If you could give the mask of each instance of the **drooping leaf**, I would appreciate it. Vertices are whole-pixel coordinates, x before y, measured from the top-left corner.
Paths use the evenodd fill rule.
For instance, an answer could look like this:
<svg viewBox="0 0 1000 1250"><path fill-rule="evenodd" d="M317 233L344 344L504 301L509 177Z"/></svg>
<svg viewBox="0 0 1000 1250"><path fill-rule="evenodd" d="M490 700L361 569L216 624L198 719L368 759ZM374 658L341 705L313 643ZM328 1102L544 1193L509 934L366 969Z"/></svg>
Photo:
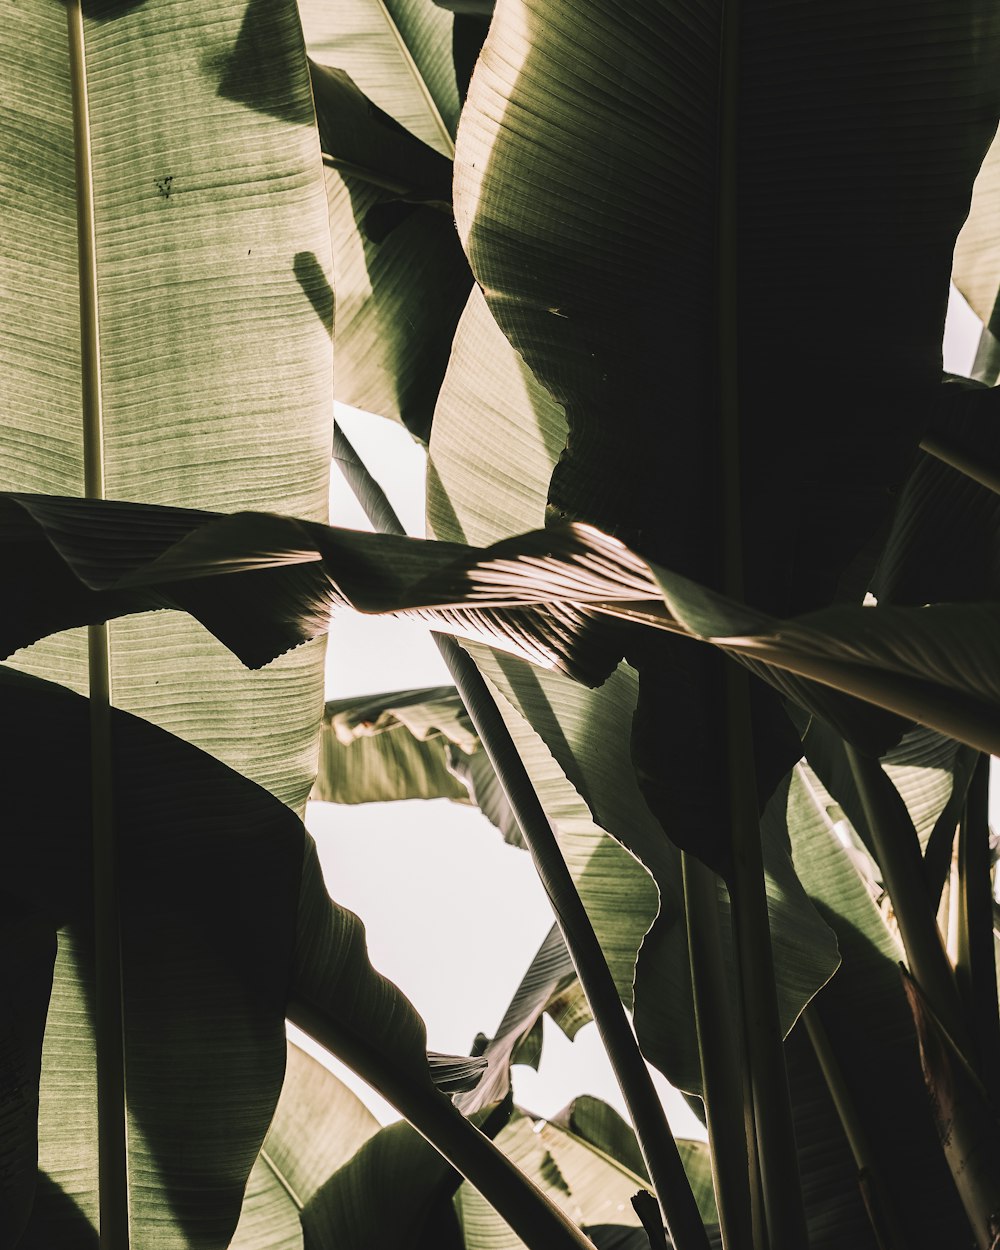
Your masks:
<svg viewBox="0 0 1000 1250"><path fill-rule="evenodd" d="M628 1224L638 1223L629 1205L630 1196L645 1183L617 1163L570 1139L559 1129L521 1112L496 1137L496 1144L558 1204L582 1224L603 1222L599 1217L613 1212ZM507 1250L521 1245L497 1220L478 1194L469 1185L461 1185L456 1202L467 1250Z"/></svg>
<svg viewBox="0 0 1000 1250"><path fill-rule="evenodd" d="M327 703L321 733L319 770L311 798L333 802L352 803L443 797L475 803L510 844L523 845L518 826L495 773L453 686L375 696L369 699L348 698Z"/></svg>
<svg viewBox="0 0 1000 1250"><path fill-rule="evenodd" d="M489 1066L477 1085L457 1100L464 1113L471 1114L503 1099L511 1090L510 1063L534 1061L536 1068L539 1055L532 1045L526 1054L525 1044L530 1042L545 1012L555 1016L571 1040L581 1026L589 1021L590 1015L571 960L558 928L553 926L533 959L492 1038L483 1039L482 1054Z"/></svg>
<svg viewBox="0 0 1000 1250"><path fill-rule="evenodd" d="M317 102L325 151L344 159L344 132L357 112L342 91L334 99L324 90L333 84L328 71L347 76L375 106L407 131L409 144L400 136L385 150L386 127L374 127L383 149L379 186L355 168L327 168L326 181L334 255L336 373L334 383L338 400L402 422L414 436L426 441L454 330L473 281L449 214L411 202L415 167L434 180L430 199L450 201L451 161L460 102L453 53L451 16L417 0L361 0L348 6L301 0L300 7L310 56L317 62Z"/></svg>
<svg viewBox="0 0 1000 1250"><path fill-rule="evenodd" d="M31 0L6 12L0 90L4 103L0 180L7 189L0 267L9 333L0 352L6 416L0 438L2 488L76 495L84 489L82 387L93 368L81 354L77 208L93 200L97 318L86 338L99 366L103 429L98 456L108 496L231 510L249 506L281 507L318 520L326 516L331 386L330 303L319 320L310 300L324 301L331 269L328 228L306 60L294 2L266 5L230 0L216 6L84 3L81 52L89 112L82 125L92 152L92 180L74 178L73 107L81 107L83 81L70 73L66 6ZM200 745L295 805L306 801L316 750L315 706L322 682L322 650L306 647L261 680L241 671L211 639L179 617L163 615L118 625L110 631L115 702ZM52 640L18 660L18 665L86 691L86 639L76 635Z"/></svg>
<svg viewBox="0 0 1000 1250"><path fill-rule="evenodd" d="M441 687L376 696L366 699L352 698L328 702L324 713L319 774L311 797L329 802L360 803L412 798L446 798L468 801L470 792L452 769L453 752L468 756L479 751L478 741L453 687Z"/></svg>
<svg viewBox="0 0 1000 1250"><path fill-rule="evenodd" d="M302 825L282 803L211 757L126 713L114 713L114 763L122 884L123 979L133 1231L139 1241L160 1246L227 1246L238 1218L243 1188L277 1101L285 1059L285 1011L307 1009L309 1023L346 1040L348 1059L378 1086L386 1072L421 1098L448 1102L433 1089L422 1024L407 999L368 964L361 922L330 901ZM40 1190L27 1236L44 1235L55 1250L76 1246L77 1210L95 1219L97 1152L93 1099L92 973L87 703L68 690L4 669L2 675L5 788L14 806L3 832L4 880L16 884L24 915L51 934L59 930L59 950L42 1058L42 1165L59 1186ZM59 793L50 792L47 738L64 742ZM21 943L3 946L4 982L24 966ZM9 1173L22 1188L31 1179L22 1166L32 1144L24 1141ZM317 1181L308 1151L293 1183L306 1190ZM35 1002L48 991L41 966L23 991ZM42 792L50 793L48 817L40 830L34 809Z"/></svg>
<svg viewBox="0 0 1000 1250"><path fill-rule="evenodd" d="M565 1128L520 1111L496 1137L497 1144L557 1202L587 1228L609 1224L639 1228L639 1220L631 1206L632 1195L646 1187L645 1180L612 1155ZM473 1189L464 1183L459 1190L456 1203L467 1250L519 1250L523 1244L503 1228Z"/></svg>

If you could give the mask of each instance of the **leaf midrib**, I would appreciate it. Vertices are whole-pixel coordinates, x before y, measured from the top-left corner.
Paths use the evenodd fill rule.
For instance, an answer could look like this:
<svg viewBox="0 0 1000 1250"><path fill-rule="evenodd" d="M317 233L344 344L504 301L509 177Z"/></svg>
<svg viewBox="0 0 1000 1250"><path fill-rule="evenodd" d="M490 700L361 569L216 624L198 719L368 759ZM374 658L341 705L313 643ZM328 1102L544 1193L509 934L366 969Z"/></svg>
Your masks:
<svg viewBox="0 0 1000 1250"><path fill-rule="evenodd" d="M454 161L455 145L449 130L411 53L395 21L384 0L374 0L385 22L387 28L397 43L402 60L408 69L425 101L429 112L440 132L448 156Z"/></svg>
<svg viewBox="0 0 1000 1250"><path fill-rule="evenodd" d="M304 1210L305 1204L283 1172L277 1165L266 1149L262 1147L260 1151L260 1157L269 1169L275 1178L288 1195L300 1213Z"/></svg>

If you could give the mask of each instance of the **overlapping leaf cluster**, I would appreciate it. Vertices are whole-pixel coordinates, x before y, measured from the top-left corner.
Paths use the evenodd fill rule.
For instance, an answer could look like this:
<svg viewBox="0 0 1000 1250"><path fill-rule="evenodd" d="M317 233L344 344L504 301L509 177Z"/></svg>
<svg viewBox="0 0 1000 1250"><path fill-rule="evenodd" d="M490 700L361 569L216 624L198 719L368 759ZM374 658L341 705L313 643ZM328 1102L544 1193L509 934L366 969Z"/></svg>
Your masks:
<svg viewBox="0 0 1000 1250"><path fill-rule="evenodd" d="M493 17L410 0L215 5L73 2L29 0L14 7L2 57L5 305L0 543L7 585L0 632L5 821L0 926L0 1237L27 1250L95 1245L98 1195L95 986L122 983L131 1236L138 1247L482 1247L587 1244L630 1247L648 1236L625 1204L649 1182L638 1140L607 1108L582 1099L547 1126L509 1105L511 1062L536 1060L544 1011L573 1033L589 1015L571 954L553 929L495 1031L468 1061L429 1056L418 1013L368 962L361 922L329 899L298 816L321 756L316 799L354 802L413 796L473 799L514 842L525 833L454 691L403 692L322 710L320 639L337 608L413 614L467 641L556 838L646 1058L691 1095L705 1092L708 1059L696 1021L683 854L717 872L724 1002L739 1000L723 664L747 668L768 924L809 1246L931 1245L990 1235L1000 1181L966 1163L989 1145L1000 1066L985 819L974 783L980 753L1000 750L996 390L941 378L940 346L952 253L1000 107L1000 17L985 0L911 5L743 6L736 73L719 54L733 1L501 0ZM324 525L333 396L403 424L428 446L428 541ZM94 966L87 627L109 621L122 967ZM996 331L996 148L988 155L955 259L956 280ZM288 1016L384 1091L448 1161L406 1125L380 1131L334 1079L293 1050L280 1098ZM702 1146L681 1151L700 1220L728 1246L723 1181ZM966 1098L942 1153L924 1081L940 1096L951 1063ZM959 939L947 965L933 913L949 872ZM895 964L904 956L916 978L917 1031ZM733 156L718 141L724 111L739 119ZM741 594L723 569L739 528ZM515 1236L460 1173L503 1202ZM719 485L738 461L738 509ZM720 423L723 391L733 397L738 426Z"/></svg>

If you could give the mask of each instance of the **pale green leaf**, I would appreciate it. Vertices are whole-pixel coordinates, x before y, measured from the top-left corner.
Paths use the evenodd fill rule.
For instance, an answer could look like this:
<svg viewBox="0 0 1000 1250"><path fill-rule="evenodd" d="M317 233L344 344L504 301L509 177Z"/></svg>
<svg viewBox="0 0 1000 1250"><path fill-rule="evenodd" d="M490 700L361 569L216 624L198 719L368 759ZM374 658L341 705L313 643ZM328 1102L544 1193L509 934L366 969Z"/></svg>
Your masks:
<svg viewBox="0 0 1000 1250"><path fill-rule="evenodd" d="M409 165L383 172L382 188L345 167L326 169L337 300L335 327L337 399L353 406L402 421L414 436L426 440L457 320L473 283L449 213L405 203L399 189L411 178ZM346 73L366 97L429 148L447 168L444 183L450 203L450 164L460 102L452 53L452 17L424 0L356 0L349 5L299 0L310 55L318 64ZM326 115L320 106L321 131L330 134L323 146L336 158L344 124L336 109Z"/></svg>
<svg viewBox="0 0 1000 1250"><path fill-rule="evenodd" d="M282 508L318 519L325 517L330 438L332 296L329 236L307 67L294 3L226 0L220 5L87 5L84 32L93 172L103 464L107 495L179 506ZM77 200L90 192L75 183L67 8L46 0L29 0L7 8L0 71L4 115L0 180L7 189L0 281L9 333L0 349L6 416L0 436L3 487L74 495L83 491ZM163 614L111 627L114 702L198 744L297 806L305 801L316 759L315 711L323 677L321 648L303 648L262 678L241 671L216 643L183 619ZM86 690L85 641L76 635L45 643L18 661L33 671Z"/></svg>
<svg viewBox="0 0 1000 1250"><path fill-rule="evenodd" d="M342 803L378 802L414 798L446 798L469 801L469 790L454 773L451 762L454 754L469 755L479 751L478 741L452 686L327 702L321 736L320 766L312 797L319 800Z"/></svg>
<svg viewBox="0 0 1000 1250"><path fill-rule="evenodd" d="M302 1209L329 1176L351 1158L358 1148L378 1131L378 1122L352 1092L321 1064L290 1043L284 1081L275 1114L249 1180L238 1226L229 1250L301 1250L303 1239L300 1217Z"/></svg>
<svg viewBox="0 0 1000 1250"><path fill-rule="evenodd" d="M953 266L953 281L984 325L989 325L993 319L1000 287L1000 138L995 136L975 181L969 213L956 242Z"/></svg>
<svg viewBox="0 0 1000 1250"><path fill-rule="evenodd" d="M648 1177L634 1130L610 1105L590 1095L581 1095L555 1116L550 1122L627 1168L648 1184ZM702 1217L707 1224L718 1223L718 1214L714 1194L709 1145L703 1141L678 1138L678 1147Z"/></svg>

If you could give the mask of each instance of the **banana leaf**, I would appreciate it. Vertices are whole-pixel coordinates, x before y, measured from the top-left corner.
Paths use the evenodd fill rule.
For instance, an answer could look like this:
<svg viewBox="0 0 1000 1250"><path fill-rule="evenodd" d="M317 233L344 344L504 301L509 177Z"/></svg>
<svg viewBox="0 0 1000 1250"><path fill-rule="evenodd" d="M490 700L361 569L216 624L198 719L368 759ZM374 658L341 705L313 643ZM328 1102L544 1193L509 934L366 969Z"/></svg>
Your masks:
<svg viewBox="0 0 1000 1250"><path fill-rule="evenodd" d="M113 739L120 874L131 1225L137 1245L228 1247L239 1217L243 1191L278 1099L284 1067L286 1014L335 1051L438 1140L442 1125L466 1126L433 1080L436 1071L455 1089L455 1061L428 1062L423 1023L398 989L371 969L361 921L329 900L313 846L295 815L269 793L199 750L124 712L113 713ZM40 957L25 965L20 930L5 931L0 985L21 978L20 1001L41 1005L52 987L48 1016L22 1011L9 1062L29 1083L41 1064L41 1139L22 1131L15 1138L0 1201L7 1226L27 1220L25 1246L79 1247L81 1220L96 1220L98 1157L94 1083L92 911L87 701L56 685L3 668L3 766L13 809L3 832L4 881L21 901L21 915L43 939ZM58 792L50 784L49 748L54 737L64 744ZM36 1140L46 1180L32 1203ZM43 826L37 821L38 794L50 794ZM59 937L54 976L43 957ZM297 1182L308 1189L307 1168ZM30 1105L31 1085L20 1096Z"/></svg>
<svg viewBox="0 0 1000 1250"><path fill-rule="evenodd" d="M456 325L472 284L472 276L456 236L450 210L453 142L460 106L460 70L456 71L451 16L420 0L356 0L349 6L299 0L310 55L323 151L328 157L326 178L337 306L334 331L337 365L334 382L337 400L402 422L414 437L426 441ZM381 152L376 178L371 177L374 150ZM354 94L343 89L344 78L354 86Z"/></svg>
<svg viewBox="0 0 1000 1250"><path fill-rule="evenodd" d="M716 647L840 730L856 726L862 745L870 741L857 719L858 698L986 751L1000 744L993 708L1000 694L1000 660L994 628L1000 608L992 603L933 605L925 608L835 606L781 621L657 565L589 526L572 523L518 536L483 548L339 529L263 513L216 514L141 505L29 495L0 497L0 539L11 562L14 610L4 624L0 649L8 653L43 636L80 624L162 607L178 607L197 617L247 664L256 667L326 629L331 608L348 604L364 612L413 614L451 632L494 643L595 686L608 678L621 652L624 621L634 637L662 632ZM678 826L670 835L690 839L693 832Z"/></svg>
<svg viewBox="0 0 1000 1250"><path fill-rule="evenodd" d="M768 4L750 7L730 39L722 5L666 2L624 13L617 4L569 3L553 14L536 0L500 0L466 106L456 164L455 213L472 268L503 331L541 383L566 410L568 438L546 494L552 516L586 521L644 551L650 559L715 590L741 591L721 574L725 557L752 607L782 617L824 607L885 520L935 402L951 255L978 168L997 123L1000 26L987 0L892 7L871 24L860 2L806 11ZM668 830L690 819L699 793L701 856L725 872L728 839L720 668L670 640L639 640L627 656L643 676L634 752L648 800ZM755 762L761 804L798 756L774 696L758 689L754 718ZM906 293L887 335L879 300L860 299L875 275L880 289ZM780 385L773 360L781 342Z"/></svg>
<svg viewBox="0 0 1000 1250"><path fill-rule="evenodd" d="M836 934L842 965L809 1006L821 1019L840 1066L850 1098L870 1138L880 1170L875 1182L882 1201L892 1206L912 1245L953 1239L966 1224L952 1182L936 1144L930 1108L922 1091L915 1032L897 972L901 950L835 827L842 811L812 771L800 764L785 791L773 800L766 818L782 821L789 831L796 870L817 908ZM803 1178L811 1245L837 1250L844 1244L875 1247L855 1168L828 1093L800 1024L786 1042L797 1141L804 1161ZM909 774L911 803L918 809L921 789L917 772ZM906 778L901 777L901 793L907 793Z"/></svg>
<svg viewBox="0 0 1000 1250"><path fill-rule="evenodd" d="M295 5L226 0L207 17L201 4L138 5L86 0L79 23L67 23L67 5L29 0L6 11L0 85L6 116L0 142L0 182L11 189L0 247L0 271L8 330L0 354L6 414L0 436L0 486L15 490L82 494L87 455L108 496L176 506L285 508L320 521L326 517L332 383L329 234L308 72ZM262 679L242 671L211 638L178 616L123 622L110 630L115 703L208 750L297 807L305 803L316 761L315 707L321 696L322 648L303 648ZM86 639L78 633L55 639L18 658L17 665L86 692ZM78 209L93 211L93 256L78 269ZM99 371L101 437L86 433L81 395L93 396ZM91 154L91 173L75 175L74 107ZM70 70L71 29L80 55Z"/></svg>
<svg viewBox="0 0 1000 1250"><path fill-rule="evenodd" d="M453 687L440 687L375 696L365 699L350 698L326 703L321 740L320 766L312 798L330 802L357 803L413 798L446 798L469 802L469 790L454 773L452 762L457 755L471 755L479 750L478 740Z"/></svg>
<svg viewBox="0 0 1000 1250"><path fill-rule="evenodd" d="M275 1113L250 1176L231 1250L302 1250L301 1210L325 1181L380 1129L378 1123L360 1100L327 1069L296 1046L289 1044L284 1080Z"/></svg>

